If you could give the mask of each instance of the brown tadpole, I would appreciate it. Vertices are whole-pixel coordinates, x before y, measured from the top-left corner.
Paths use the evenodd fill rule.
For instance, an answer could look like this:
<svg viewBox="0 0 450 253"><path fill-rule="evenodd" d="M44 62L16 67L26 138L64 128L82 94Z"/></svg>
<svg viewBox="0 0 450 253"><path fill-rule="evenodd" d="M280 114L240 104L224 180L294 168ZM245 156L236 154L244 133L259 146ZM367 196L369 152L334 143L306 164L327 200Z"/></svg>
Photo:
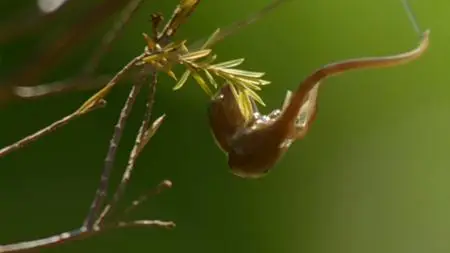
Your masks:
<svg viewBox="0 0 450 253"><path fill-rule="evenodd" d="M305 136L316 116L317 108L317 97L320 84L327 78L339 74L352 70L374 68L383 68L396 66L410 62L420 57L427 50L429 43L429 31L422 33L422 39L417 47L409 51L400 54L378 57L356 58L332 63L319 68L300 83L296 91L287 95L282 109L276 110L267 115L260 114L254 102L253 105L253 115L250 120L246 119L240 110L237 102L233 95L229 84L224 84L212 100L208 109L209 124L214 138L217 144L228 156L228 164L233 174L246 178L258 178L268 173L288 149L294 141L301 139Z"/></svg>

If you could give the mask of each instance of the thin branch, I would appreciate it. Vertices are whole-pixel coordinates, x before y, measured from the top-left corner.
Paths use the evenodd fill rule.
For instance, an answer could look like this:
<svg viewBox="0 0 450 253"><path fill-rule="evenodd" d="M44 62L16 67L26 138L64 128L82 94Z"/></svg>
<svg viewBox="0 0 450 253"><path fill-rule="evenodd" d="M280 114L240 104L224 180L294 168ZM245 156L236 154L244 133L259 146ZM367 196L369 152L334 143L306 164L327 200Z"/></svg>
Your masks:
<svg viewBox="0 0 450 253"><path fill-rule="evenodd" d="M91 206L91 210L85 222L86 227L95 227L101 224L101 223L112 207L114 207L121 197L131 176L132 171L139 152L142 148L141 143L148 128L151 116L151 113L154 101L154 96L156 91L157 73L155 68L151 67L150 72L153 78L152 82L150 85L150 90L148 100L146 106L146 111L140 129L136 138L135 144L130 154L128 165L122 177L122 180L117 190L114 195L112 203L106 206L100 216L98 213L105 199L107 191L109 178L112 165L111 164L114 160L116 147L113 145L117 146L117 142L112 143L115 137L111 139L110 152L105 160L105 168L103 172L99 189L97 191L96 196ZM157 42L161 42L164 47L164 40L168 40L174 33L177 27L173 28L173 23L177 16L182 11L188 11L186 15L190 15L199 2L194 0L194 4L187 9L183 9L182 4L178 5L161 36L154 38ZM156 31L159 22L153 22L153 30ZM121 135L122 129L116 127L117 133ZM167 29L172 29L169 33ZM99 217L98 218L94 221L95 217ZM141 74L145 74L145 72L141 72Z"/></svg>
<svg viewBox="0 0 450 253"><path fill-rule="evenodd" d="M141 148L143 139L145 134L149 128L152 111L155 98L156 87L157 79L157 73L152 73L152 81L149 86L149 91L147 99L146 107L141 125L138 131L132 151L130 153L127 166L122 176L122 178L116 191L113 196L112 201L104 209L102 213L99 217L95 223L95 225L101 224L104 219L108 214L112 214L118 202L123 195L126 189L126 187L129 181Z"/></svg>
<svg viewBox="0 0 450 253"><path fill-rule="evenodd" d="M127 215L137 207L146 201L151 197L157 195L158 195L164 190L172 187L172 182L168 180L164 180L155 188L148 192L140 196L132 202L130 206L124 211L124 215Z"/></svg>
<svg viewBox="0 0 450 253"><path fill-rule="evenodd" d="M115 227L119 228L136 227L158 227L162 228L171 229L175 227L177 225L171 221L151 220L134 220L136 221L124 222L119 222L118 221L117 226L112 226Z"/></svg>
<svg viewBox="0 0 450 253"><path fill-rule="evenodd" d="M83 227L70 231L65 232L60 234L48 237L35 240L28 241L9 244L5 245L0 245L0 253L27 252L59 245L72 241L83 239L94 236L109 230L121 228L142 227L158 227L168 229L174 228L175 224L171 221L151 220L136 220L127 222L121 221L114 223L110 224L106 226L94 228L90 230L85 227Z"/></svg>
<svg viewBox="0 0 450 253"><path fill-rule="evenodd" d="M96 223L96 221L100 216L100 209L103 205L108 189L110 173L111 173L116 154L117 147L120 141L124 126L139 91L142 86L142 82L138 82L138 83L134 85L130 93L127 101L122 109L121 114L115 128L115 131L111 140L108 153L105 159L105 163L101 178L99 187L96 192L94 199L91 205L90 210L85 220L84 225L90 229L92 229ZM149 53L144 53L137 57L132 61L130 63L134 65L137 61ZM90 100L96 101L95 100L102 97L101 95L102 91L101 91L93 96ZM106 92L110 90L113 85L108 85L103 89ZM168 38L172 35L168 34L161 37L162 38ZM151 74L156 73L155 69L151 67ZM176 9L175 12L179 9L180 4Z"/></svg>
<svg viewBox="0 0 450 253"><path fill-rule="evenodd" d="M96 218L99 214L100 209L102 206L108 191L109 181L110 175L113 168L115 158L118 146L122 136L126 121L130 114L138 94L142 86L143 82L138 82L133 85L126 101L121 111L119 119L115 127L113 135L111 139L106 158L105 157L104 168L101 177L99 187L96 192L94 199L92 203L88 214L85 220L84 225L89 229L93 229L94 222Z"/></svg>
<svg viewBox="0 0 450 253"><path fill-rule="evenodd" d="M0 158L12 152L20 149L37 140L42 137L47 135L53 132L59 128L65 125L71 121L78 118L83 115L89 112L99 108L103 107L107 104L104 100L100 100L100 103L97 103L84 112L82 113L77 112L72 113L42 129L28 136L27 136L11 145L5 147L0 150Z"/></svg>
<svg viewBox="0 0 450 253"><path fill-rule="evenodd" d="M11 91L11 96L15 96L21 99L32 99L64 93L75 91L88 90L105 87L105 83L108 83L113 76L111 75L101 75L97 76L81 76L73 78L46 83L34 86L18 86L8 87Z"/></svg>
<svg viewBox="0 0 450 253"><path fill-rule="evenodd" d="M0 245L0 253L23 252L28 252L33 250L45 248L62 244L71 241L77 240L97 234L101 230L93 230L89 231L85 228L82 227L77 229L48 237L34 240L3 245Z"/></svg>
<svg viewBox="0 0 450 253"><path fill-rule="evenodd" d="M84 103L83 104L83 105L77 110L81 112L87 109L94 104L99 100L104 98L117 83L135 66L137 62L141 61L142 58L148 55L147 53L142 53L142 54L136 57L126 64L100 91L96 93Z"/></svg>

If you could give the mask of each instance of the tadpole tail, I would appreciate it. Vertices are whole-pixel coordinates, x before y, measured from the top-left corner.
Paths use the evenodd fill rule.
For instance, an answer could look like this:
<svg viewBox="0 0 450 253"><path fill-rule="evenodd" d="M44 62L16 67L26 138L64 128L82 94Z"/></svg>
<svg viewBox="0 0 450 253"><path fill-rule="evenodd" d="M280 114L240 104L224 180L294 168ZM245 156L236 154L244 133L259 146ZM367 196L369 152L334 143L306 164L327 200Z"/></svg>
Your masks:
<svg viewBox="0 0 450 253"><path fill-rule="evenodd" d="M410 62L420 57L426 50L429 44L429 31L424 31L420 44L415 48L407 52L395 55L380 57L357 58L329 64L317 70L303 81L299 86L297 90L292 97L289 104L283 112L278 121L279 124L286 126L291 123L295 122L300 109L302 105L307 97L309 92L318 82L322 82L326 78L352 70L366 69L371 68L383 68L396 66Z"/></svg>

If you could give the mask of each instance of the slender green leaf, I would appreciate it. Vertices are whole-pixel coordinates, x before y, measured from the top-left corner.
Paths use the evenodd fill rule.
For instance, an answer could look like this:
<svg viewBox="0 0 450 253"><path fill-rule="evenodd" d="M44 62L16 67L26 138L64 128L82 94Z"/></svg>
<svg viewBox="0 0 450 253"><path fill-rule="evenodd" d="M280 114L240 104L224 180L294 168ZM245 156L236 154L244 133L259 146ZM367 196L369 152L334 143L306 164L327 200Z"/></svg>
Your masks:
<svg viewBox="0 0 450 253"><path fill-rule="evenodd" d="M195 64L200 67L200 68L205 69L209 68L209 65L216 60L217 56L218 55L208 55L205 59L200 62L196 62Z"/></svg>
<svg viewBox="0 0 450 253"><path fill-rule="evenodd" d="M271 83L271 81L260 79L259 80L260 85L267 85Z"/></svg>
<svg viewBox="0 0 450 253"><path fill-rule="evenodd" d="M267 85L271 83L270 81L264 80L259 78L249 77L234 77L240 79L245 79L245 81L256 85L261 86Z"/></svg>
<svg viewBox="0 0 450 253"><path fill-rule="evenodd" d="M200 50L193 52L185 54L180 57L182 59L180 60L188 61L192 61L196 60L200 58L202 58L210 54L211 52L211 50L209 49L202 49L204 50Z"/></svg>
<svg viewBox="0 0 450 253"><path fill-rule="evenodd" d="M245 89L262 90L261 89L258 85L258 84L259 83L255 84L251 82L248 82L248 80L241 78L236 77L232 80L242 86Z"/></svg>
<svg viewBox="0 0 450 253"><path fill-rule="evenodd" d="M233 75L246 77L259 78L265 75L265 73L263 72L255 72L243 70L235 69L225 68L219 70Z"/></svg>
<svg viewBox="0 0 450 253"><path fill-rule="evenodd" d="M249 120L253 113L253 111L251 103L248 96L244 92L240 92L239 95L239 104L244 116L247 120Z"/></svg>
<svg viewBox="0 0 450 253"><path fill-rule="evenodd" d="M162 50L162 51L167 52L169 52L177 49L183 47L185 47L186 40L181 40L183 41L173 42L172 42L166 45Z"/></svg>
<svg viewBox="0 0 450 253"><path fill-rule="evenodd" d="M234 67L239 65L242 64L245 59L243 58L239 58L241 59L237 59L224 62L213 65L212 64L209 68L217 69L221 69Z"/></svg>
<svg viewBox="0 0 450 253"><path fill-rule="evenodd" d="M254 91L250 89L246 89L244 92L250 97L263 106L265 106L265 104L261 97L255 92Z"/></svg>
<svg viewBox="0 0 450 253"><path fill-rule="evenodd" d="M181 88L186 82L188 78L191 73L191 71L190 70L186 70L181 77L177 83L173 88L173 90L177 90Z"/></svg>
<svg viewBox="0 0 450 253"><path fill-rule="evenodd" d="M204 69L204 72L209 81L213 86L216 90L218 86L218 85L214 78L207 69Z"/></svg>
<svg viewBox="0 0 450 253"><path fill-rule="evenodd" d="M213 93L209 87L206 83L204 79L198 74L198 72L191 70L192 74L193 77L202 89L206 92L208 96L212 97L213 95Z"/></svg>
<svg viewBox="0 0 450 253"><path fill-rule="evenodd" d="M216 29L213 33L202 46L201 49L204 49L209 47L209 45L213 43L217 36L220 32L220 28Z"/></svg>
<svg viewBox="0 0 450 253"><path fill-rule="evenodd" d="M235 100L239 102L239 95L237 90L234 84L230 83L229 82L230 88L235 99Z"/></svg>

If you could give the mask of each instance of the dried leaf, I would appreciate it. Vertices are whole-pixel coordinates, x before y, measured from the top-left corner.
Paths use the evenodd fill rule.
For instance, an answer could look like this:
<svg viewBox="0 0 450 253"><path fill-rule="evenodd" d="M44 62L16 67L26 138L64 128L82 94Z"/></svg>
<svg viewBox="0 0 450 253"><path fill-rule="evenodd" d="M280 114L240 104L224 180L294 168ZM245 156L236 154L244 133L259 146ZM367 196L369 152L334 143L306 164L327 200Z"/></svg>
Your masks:
<svg viewBox="0 0 450 253"><path fill-rule="evenodd" d="M177 81L177 78L175 74L172 70L169 70L165 72L168 74L169 78L170 77L176 81Z"/></svg>
<svg viewBox="0 0 450 253"><path fill-rule="evenodd" d="M150 51L154 51L156 47L157 44L156 43L150 36L145 33L142 34L145 40L146 40L147 46Z"/></svg>

